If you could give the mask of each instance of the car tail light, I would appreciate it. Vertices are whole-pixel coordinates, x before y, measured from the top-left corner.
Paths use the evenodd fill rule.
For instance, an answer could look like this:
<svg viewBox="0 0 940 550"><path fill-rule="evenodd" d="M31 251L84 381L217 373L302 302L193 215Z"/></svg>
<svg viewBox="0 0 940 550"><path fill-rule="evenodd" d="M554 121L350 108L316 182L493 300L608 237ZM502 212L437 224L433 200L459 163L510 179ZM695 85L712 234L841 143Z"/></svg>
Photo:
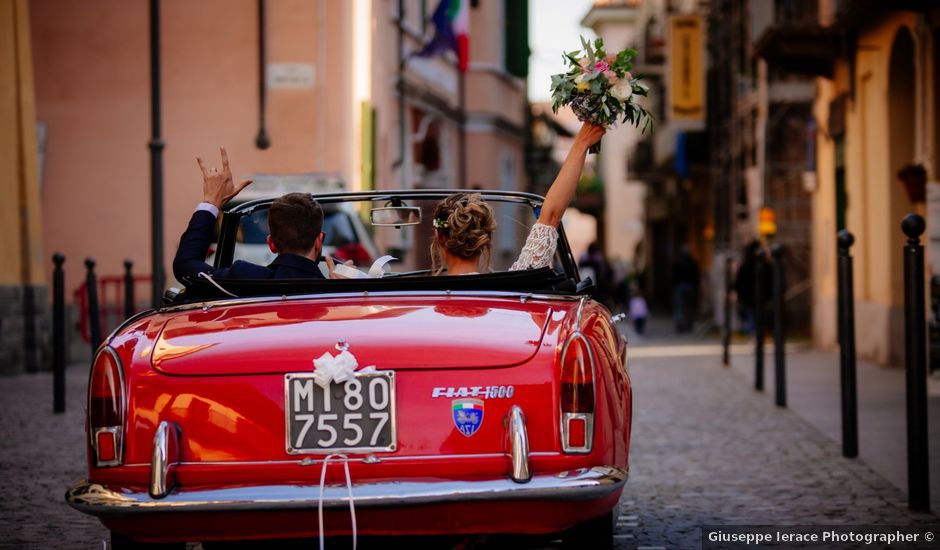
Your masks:
<svg viewBox="0 0 940 550"><path fill-rule="evenodd" d="M345 261L352 260L355 265L368 265L372 263L372 258L368 252L360 242L351 242L338 247L337 248L334 254L338 259Z"/></svg>
<svg viewBox="0 0 940 550"><path fill-rule="evenodd" d="M99 467L120 465L122 461L124 418L125 412L125 392L122 369L117 355L113 349L105 347L98 354L93 365L89 382L88 428L95 467Z"/></svg>
<svg viewBox="0 0 940 550"><path fill-rule="evenodd" d="M595 403L594 368L594 358L586 338L580 333L574 333L567 341L562 351L560 385L561 433L563 451L567 453L588 453L592 450Z"/></svg>

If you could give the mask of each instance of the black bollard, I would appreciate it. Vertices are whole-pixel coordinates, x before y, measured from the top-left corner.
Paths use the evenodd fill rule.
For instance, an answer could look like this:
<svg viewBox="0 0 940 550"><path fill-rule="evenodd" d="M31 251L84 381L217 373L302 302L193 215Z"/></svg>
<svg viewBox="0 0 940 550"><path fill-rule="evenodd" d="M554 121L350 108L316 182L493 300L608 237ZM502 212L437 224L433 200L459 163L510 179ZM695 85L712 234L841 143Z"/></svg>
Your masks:
<svg viewBox="0 0 940 550"><path fill-rule="evenodd" d="M785 284L783 259L784 247L778 243L772 246L773 268L772 272L774 335L775 377L775 402L778 407L786 407L786 367L785 363L784 290Z"/></svg>
<svg viewBox="0 0 940 550"><path fill-rule="evenodd" d="M54 413L65 413L65 314L64 291L64 275L63 266L65 259L64 255L57 252L51 257L54 263L53 282L53 374L54 393L53 397Z"/></svg>
<svg viewBox="0 0 940 550"><path fill-rule="evenodd" d="M925 229L925 221L920 215L908 214L900 226L908 239L904 252L905 334L906 399L907 405L908 474L909 508L916 511L929 511L930 506L929 489L927 409L926 374L926 338L924 276L924 250L919 238Z"/></svg>
<svg viewBox="0 0 940 550"><path fill-rule="evenodd" d="M755 391L763 391L764 387L764 349L765 327L765 316L766 312L765 303L765 292L764 283L766 264L766 251L762 248L757 249L757 260L755 268L755 298L754 307L755 347Z"/></svg>
<svg viewBox="0 0 940 550"><path fill-rule="evenodd" d="M732 276L733 258L727 257L725 264L725 284L724 307L723 330L723 348L722 363L725 367L730 365L731 320L731 293L733 289Z"/></svg>
<svg viewBox="0 0 940 550"><path fill-rule="evenodd" d="M844 228L838 232L838 323L840 351L842 424L843 456L854 459L858 455L857 389L853 281L853 261L848 249L854 244L854 236Z"/></svg>
<svg viewBox="0 0 940 550"><path fill-rule="evenodd" d="M93 360L96 352L102 341L101 333L100 314L96 276L94 272L95 262L94 258L89 257L84 261L87 269L86 284L89 329L92 359Z"/></svg>
<svg viewBox="0 0 940 550"><path fill-rule="evenodd" d="M135 308L134 280L132 275L133 261L129 258L124 260L125 273L124 276L124 315L125 319L129 318L134 314Z"/></svg>

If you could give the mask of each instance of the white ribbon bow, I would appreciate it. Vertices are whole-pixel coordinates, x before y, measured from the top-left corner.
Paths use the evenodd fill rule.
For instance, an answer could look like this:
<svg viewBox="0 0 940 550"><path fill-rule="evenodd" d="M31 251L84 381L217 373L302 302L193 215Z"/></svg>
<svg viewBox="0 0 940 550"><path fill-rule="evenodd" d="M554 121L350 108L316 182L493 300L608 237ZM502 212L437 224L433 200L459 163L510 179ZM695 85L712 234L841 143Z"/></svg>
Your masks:
<svg viewBox="0 0 940 550"><path fill-rule="evenodd" d="M358 367L358 362L353 354L347 351L343 350L334 357L330 352L326 352L318 358L313 361L315 367L315 371L313 377L316 384L323 388L328 388L331 382L343 383L353 378ZM376 371L373 364L357 371L361 373L375 373Z"/></svg>
<svg viewBox="0 0 940 550"><path fill-rule="evenodd" d="M347 351L342 351L334 357L330 352L326 352L321 356L313 361L315 367L314 378L315 383L323 388L327 388L332 381L340 382L344 382L352 378L355 370L358 366L358 362L352 354Z"/></svg>

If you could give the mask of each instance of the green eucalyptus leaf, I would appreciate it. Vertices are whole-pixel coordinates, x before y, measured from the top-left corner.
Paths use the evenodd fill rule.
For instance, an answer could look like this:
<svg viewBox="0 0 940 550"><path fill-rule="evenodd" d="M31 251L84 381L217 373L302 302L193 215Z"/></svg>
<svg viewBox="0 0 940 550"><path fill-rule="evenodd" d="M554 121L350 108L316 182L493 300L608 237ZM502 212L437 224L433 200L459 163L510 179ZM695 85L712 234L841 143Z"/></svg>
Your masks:
<svg viewBox="0 0 940 550"><path fill-rule="evenodd" d="M603 90L603 82L607 82L605 80L595 78L590 81L590 91L595 94L600 94Z"/></svg>
<svg viewBox="0 0 940 550"><path fill-rule="evenodd" d="M595 62L595 58L593 50L590 46L590 43L582 36L580 36L581 41L584 49L588 57L590 63L592 64Z"/></svg>

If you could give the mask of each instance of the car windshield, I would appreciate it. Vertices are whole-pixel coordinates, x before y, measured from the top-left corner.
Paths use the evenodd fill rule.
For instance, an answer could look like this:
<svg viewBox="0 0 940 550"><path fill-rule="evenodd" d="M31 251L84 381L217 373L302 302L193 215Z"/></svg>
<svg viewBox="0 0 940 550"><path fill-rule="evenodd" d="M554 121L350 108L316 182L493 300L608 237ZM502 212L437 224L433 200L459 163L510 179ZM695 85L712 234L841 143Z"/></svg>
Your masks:
<svg viewBox="0 0 940 550"><path fill-rule="evenodd" d="M558 247L550 265L515 271L509 269L519 257L543 199L535 195L495 191L480 192L494 213L495 229L491 235L489 259L480 262L478 274L451 276L432 261L431 244L434 237L433 212L441 200L454 192L438 190L413 190L315 195L324 210L325 243L318 264L324 277L247 279L234 277L186 278L183 282L187 289L173 301L179 303L208 299L255 297L264 298L342 292L420 292L485 291L584 295L592 288L590 280L581 280L562 227L559 231ZM257 199L234 206L225 212L214 252L209 261L217 267L228 267L238 259L261 265L269 265L275 256L267 245L267 218L272 199ZM351 261L356 270L348 273L346 280L329 280L325 256L345 263Z"/></svg>
<svg viewBox="0 0 940 550"><path fill-rule="evenodd" d="M327 236L327 247L357 241L357 236L350 213L335 211L324 213L323 230ZM240 221L239 232L236 238L237 242L247 245L266 245L266 238L269 233L268 218L268 210L259 210L252 215L243 217Z"/></svg>
<svg viewBox="0 0 940 550"><path fill-rule="evenodd" d="M356 267L367 272L374 260L387 255L395 258L384 268L388 275L426 274L432 269L431 244L434 233L432 222L433 212L440 199L417 198L394 204L420 210L420 221L414 225L386 226L372 225L369 212L377 208L387 208L393 204L386 198L381 199L334 202L323 201L324 215L323 229L325 236L323 253L343 261L352 260ZM481 265L481 272L496 272L508 270L518 257L529 231L535 220L534 208L527 202L501 202L497 200L487 200L495 215L496 229L492 237L489 266ZM268 264L274 257L266 243L268 232L268 205L262 205L240 217L235 243L233 259Z"/></svg>

